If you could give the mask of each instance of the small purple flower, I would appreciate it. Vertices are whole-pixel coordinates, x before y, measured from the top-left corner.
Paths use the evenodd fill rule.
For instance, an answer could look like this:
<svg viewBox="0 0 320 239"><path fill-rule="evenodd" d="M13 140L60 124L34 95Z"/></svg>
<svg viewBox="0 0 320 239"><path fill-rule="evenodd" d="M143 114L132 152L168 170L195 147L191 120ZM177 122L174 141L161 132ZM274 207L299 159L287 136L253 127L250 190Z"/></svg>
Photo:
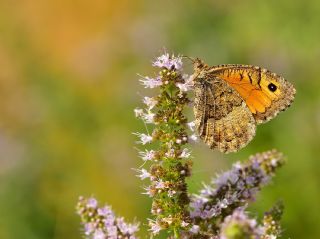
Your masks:
<svg viewBox="0 0 320 239"><path fill-rule="evenodd" d="M174 190L170 190L172 189L168 190L168 196L172 198L176 193L176 191Z"/></svg>
<svg viewBox="0 0 320 239"><path fill-rule="evenodd" d="M191 154L190 150L188 148L184 148L181 153L179 157L182 158L189 158Z"/></svg>
<svg viewBox="0 0 320 239"><path fill-rule="evenodd" d="M199 197L200 195L200 198L204 198L212 196L215 194L215 189L208 185L204 183L203 184L203 189L201 189L200 193Z"/></svg>
<svg viewBox="0 0 320 239"><path fill-rule="evenodd" d="M213 180L214 183L217 187L221 187L229 183L234 184L239 180L239 171L233 167L233 169L229 171L227 171L223 173L222 174L217 176L217 178Z"/></svg>
<svg viewBox="0 0 320 239"><path fill-rule="evenodd" d="M149 124L154 123L154 120L155 114L149 111L149 112L143 115L142 117L145 123Z"/></svg>
<svg viewBox="0 0 320 239"><path fill-rule="evenodd" d="M122 234L126 235L129 234L133 234L137 232L139 228L139 224L129 224L125 223L123 218L118 218L117 221L117 226Z"/></svg>
<svg viewBox="0 0 320 239"><path fill-rule="evenodd" d="M143 103L147 106L148 110L149 110L153 109L156 105L157 104L157 100L152 97L147 97L146 95L143 99Z"/></svg>
<svg viewBox="0 0 320 239"><path fill-rule="evenodd" d="M144 145L148 143L152 142L153 139L152 136L142 133L134 133L134 135L137 135L140 139L141 140L136 143L142 143L140 144Z"/></svg>
<svg viewBox="0 0 320 239"><path fill-rule="evenodd" d="M116 218L115 217L113 214L112 212L112 214L106 215L103 220L106 227L110 226L114 224Z"/></svg>
<svg viewBox="0 0 320 239"><path fill-rule="evenodd" d="M194 131L195 129L195 123L196 122L192 121L186 124L188 125L188 126L191 131Z"/></svg>
<svg viewBox="0 0 320 239"><path fill-rule="evenodd" d="M246 184L250 186L254 186L254 185L256 182L256 178L252 176L248 176L245 180Z"/></svg>
<svg viewBox="0 0 320 239"><path fill-rule="evenodd" d="M106 207L98 208L97 211L98 215L102 216L106 216L110 214L112 214L111 208L108 206L104 206Z"/></svg>
<svg viewBox="0 0 320 239"><path fill-rule="evenodd" d="M93 239L105 239L106 237L105 233L100 229L97 229L93 234Z"/></svg>
<svg viewBox="0 0 320 239"><path fill-rule="evenodd" d="M155 78L151 78L146 76L147 77L142 77L142 79L140 81L145 88L153 88L158 87L162 85L162 82L160 77Z"/></svg>
<svg viewBox="0 0 320 239"><path fill-rule="evenodd" d="M87 206L89 208L96 208L98 204L97 200L96 199L91 197L91 198L88 199L86 207Z"/></svg>
<svg viewBox="0 0 320 239"><path fill-rule="evenodd" d="M164 189L166 187L164 182L161 180L159 181L154 181L155 185L155 188L158 189Z"/></svg>
<svg viewBox="0 0 320 239"><path fill-rule="evenodd" d="M167 52L159 57L157 57L155 61L154 61L152 65L161 68L165 68L170 70L173 69L177 70L181 70L182 68L183 63L182 62L182 58L178 56L178 57L173 56L175 55L170 56Z"/></svg>
<svg viewBox="0 0 320 239"><path fill-rule="evenodd" d="M156 221L149 219L148 218L149 222L149 228L150 226L149 232L150 230L153 235L157 235L162 229L162 228Z"/></svg>
<svg viewBox="0 0 320 239"><path fill-rule="evenodd" d="M143 161L149 161L154 159L155 155L155 151L153 150L146 150L144 151L140 151L139 154Z"/></svg>
<svg viewBox="0 0 320 239"><path fill-rule="evenodd" d="M190 232L193 234L197 234L199 232L200 228L198 225L194 225L190 228Z"/></svg>
<svg viewBox="0 0 320 239"><path fill-rule="evenodd" d="M128 224L127 229L127 233L129 234L133 234L139 231L139 224L135 223L137 224Z"/></svg>
<svg viewBox="0 0 320 239"><path fill-rule="evenodd" d="M95 228L94 223L90 223L92 222L84 224L84 231L85 235L90 235L93 231L94 233Z"/></svg>
<svg viewBox="0 0 320 239"><path fill-rule="evenodd" d="M118 229L117 226L111 225L113 226L108 226L106 229L107 233L109 237L117 237L118 233Z"/></svg>
<svg viewBox="0 0 320 239"><path fill-rule="evenodd" d="M172 56L171 65L171 69L174 65L174 69L179 70L183 69L182 68L183 63L182 62L182 58L180 57L176 57Z"/></svg>
<svg viewBox="0 0 320 239"><path fill-rule="evenodd" d="M173 158L175 155L175 150L172 148L170 148L165 154L166 157L169 158Z"/></svg>
<svg viewBox="0 0 320 239"><path fill-rule="evenodd" d="M187 76L189 75L184 75L183 77L185 82L183 83L176 83L176 85L180 90L182 92L186 92L192 90L194 86L193 79L194 78Z"/></svg>
<svg viewBox="0 0 320 239"><path fill-rule="evenodd" d="M166 53L162 55L156 58L156 59L153 63L152 65L160 68L164 67L169 68L171 68L167 66L170 64L170 57L168 53Z"/></svg>
<svg viewBox="0 0 320 239"><path fill-rule="evenodd" d="M137 108L135 110L134 108L135 117L140 118L144 115L144 113L143 109Z"/></svg>
<svg viewBox="0 0 320 239"><path fill-rule="evenodd" d="M142 188L146 191L141 194L148 195L149 197L153 197L154 196L153 187L149 186L145 187Z"/></svg>
<svg viewBox="0 0 320 239"><path fill-rule="evenodd" d="M190 137L190 138L192 141L197 142L198 140L198 136L196 134L192 134Z"/></svg>
<svg viewBox="0 0 320 239"><path fill-rule="evenodd" d="M190 223L183 221L181 223L182 228L183 227L187 227Z"/></svg>
<svg viewBox="0 0 320 239"><path fill-rule="evenodd" d="M142 170L138 169L133 169L140 174L136 175L138 177L142 180L147 179L145 178L150 178L151 174L145 169L140 169Z"/></svg>

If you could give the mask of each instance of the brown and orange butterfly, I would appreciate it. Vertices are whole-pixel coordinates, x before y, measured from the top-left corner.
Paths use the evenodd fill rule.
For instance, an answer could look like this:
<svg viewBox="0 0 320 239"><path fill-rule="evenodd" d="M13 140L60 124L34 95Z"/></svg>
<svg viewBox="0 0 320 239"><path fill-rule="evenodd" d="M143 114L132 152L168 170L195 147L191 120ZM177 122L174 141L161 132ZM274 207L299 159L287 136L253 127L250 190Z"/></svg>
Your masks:
<svg viewBox="0 0 320 239"><path fill-rule="evenodd" d="M292 103L296 91L294 87L280 76L265 69L256 66L231 64L214 66L210 67L202 62L200 59L194 59L194 73L192 77L195 89L195 99L194 106L195 122L196 128L201 139L212 148L226 153L235 152L244 147L252 140L255 134L257 124L265 123L276 116L280 111L284 111Z"/></svg>

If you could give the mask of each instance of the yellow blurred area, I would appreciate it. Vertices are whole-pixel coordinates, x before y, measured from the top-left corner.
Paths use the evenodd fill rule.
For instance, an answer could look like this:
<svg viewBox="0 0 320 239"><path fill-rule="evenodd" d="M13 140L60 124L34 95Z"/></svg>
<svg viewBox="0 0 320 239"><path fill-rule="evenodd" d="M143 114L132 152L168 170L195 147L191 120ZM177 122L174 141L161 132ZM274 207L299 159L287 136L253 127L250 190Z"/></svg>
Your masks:
<svg viewBox="0 0 320 239"><path fill-rule="evenodd" d="M238 153L226 156L209 150L202 144L194 146L195 166L190 185L191 192L196 192L201 186L202 179L207 181L216 173L228 168L236 159L244 159L255 152L276 148L288 155L288 162L275 179L275 183L265 188L253 207L259 218L278 198L282 198L286 207L283 223L284 238L316 238L320 237L319 220L320 174L319 170L320 102L319 60L320 56L320 2L315 0L307 1L228 1L218 0L152 1L148 0L126 1L97 0L93 1L51 0L0 0L0 215L0 239L81 238L79 220L74 209L79 195L89 196L94 195L102 202L110 203L116 212L130 220L136 218L144 223L149 215L151 201L145 195L141 195L143 183L138 180L131 169L143 164L138 157L133 132L145 130L145 126L133 117L133 109L141 104L140 96L153 94L139 85L137 73L153 76L157 71L151 67L151 61L166 47L171 52L202 58L210 65L228 63L236 63L260 65L282 75L297 87L297 96L292 108L267 124L258 127L257 134L252 143ZM142 225L142 236L147 228ZM185 67L190 71L189 62Z"/></svg>

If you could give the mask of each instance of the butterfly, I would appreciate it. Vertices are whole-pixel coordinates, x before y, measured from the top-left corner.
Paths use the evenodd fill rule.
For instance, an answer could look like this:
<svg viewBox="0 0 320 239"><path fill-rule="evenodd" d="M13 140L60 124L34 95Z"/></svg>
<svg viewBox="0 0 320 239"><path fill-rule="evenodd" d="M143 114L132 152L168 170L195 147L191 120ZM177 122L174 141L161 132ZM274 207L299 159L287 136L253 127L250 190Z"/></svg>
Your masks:
<svg viewBox="0 0 320 239"><path fill-rule="evenodd" d="M194 68L194 72L191 77L194 84L194 91L195 95L194 104L195 125L200 138L212 149L217 149L223 153L236 152L247 145L251 141L255 135L257 125L264 123L272 119L281 111L283 111L290 106L293 101L296 91L293 85L285 80L280 76L265 69L256 66L236 64L228 64L209 67L200 59L193 60Z"/></svg>

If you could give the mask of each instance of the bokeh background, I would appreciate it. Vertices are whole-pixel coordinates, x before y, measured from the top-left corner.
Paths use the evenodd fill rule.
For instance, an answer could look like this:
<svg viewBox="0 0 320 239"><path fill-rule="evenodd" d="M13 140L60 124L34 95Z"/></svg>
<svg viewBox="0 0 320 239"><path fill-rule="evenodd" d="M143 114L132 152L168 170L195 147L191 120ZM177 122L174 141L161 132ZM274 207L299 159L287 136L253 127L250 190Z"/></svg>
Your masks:
<svg viewBox="0 0 320 239"><path fill-rule="evenodd" d="M283 222L284 238L320 238L320 160L320 66L320 4L319 0L299 1L286 0L252 1L238 0L230 1L164 0L160 1L140 0L93 0L0 0L0 239L48 239L81 238L78 218L74 209L79 195L89 196L94 195L102 202L112 204L115 211L129 220L136 218L144 223L149 214L151 200L142 194L142 185L131 169L141 164L134 143L136 137L130 133L144 130L144 125L133 117L133 108L141 104L140 97L148 93L138 83L137 73L153 76L155 72L150 63L165 47L168 51L202 58L210 65L228 63L252 64L262 66L282 75L297 87L296 100L291 108L267 124L259 126L255 140L237 154L225 155L211 151L201 144L194 147L195 163L193 176L190 182L190 190L195 193L201 186L201 181L207 181L216 173L228 168L236 159L244 159L255 152L276 148L284 152L288 159L287 165L280 170L272 185L266 186L252 207L253 214L258 217L278 199L282 198L286 207ZM144 224L142 234L146 231Z"/></svg>

